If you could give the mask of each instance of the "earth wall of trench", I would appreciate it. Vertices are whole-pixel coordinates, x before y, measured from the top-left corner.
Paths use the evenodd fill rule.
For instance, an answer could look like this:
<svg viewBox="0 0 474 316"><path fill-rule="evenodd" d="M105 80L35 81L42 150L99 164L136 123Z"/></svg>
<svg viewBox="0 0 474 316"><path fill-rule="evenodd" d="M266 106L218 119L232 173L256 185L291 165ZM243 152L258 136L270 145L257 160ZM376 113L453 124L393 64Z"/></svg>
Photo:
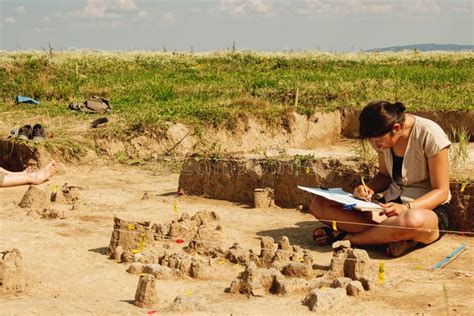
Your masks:
<svg viewBox="0 0 474 316"><path fill-rule="evenodd" d="M254 159L232 158L208 159L189 157L185 160L179 180L179 191L185 194L246 204L254 206L254 193L256 188L270 188L274 190L274 201L276 206L287 208L296 208L301 205L307 210L313 195L297 188L297 186L318 187L339 187L347 191L351 192L356 185L360 184L360 178L362 174L367 180L376 173L376 167L368 164L359 162L354 159L343 159L325 158L302 162L296 162L290 159ZM452 199L450 204L449 229L469 232L474 230L474 184L469 182L465 183L452 179L451 184Z"/></svg>
<svg viewBox="0 0 474 316"><path fill-rule="evenodd" d="M465 130L470 136L469 142L474 142L474 110L447 110L445 111L415 111L411 113L418 116L429 119L437 123L446 133L450 134L453 128L459 131ZM362 109L353 109L349 108L340 110L341 120L341 136L352 139L358 138L359 132L359 116Z"/></svg>

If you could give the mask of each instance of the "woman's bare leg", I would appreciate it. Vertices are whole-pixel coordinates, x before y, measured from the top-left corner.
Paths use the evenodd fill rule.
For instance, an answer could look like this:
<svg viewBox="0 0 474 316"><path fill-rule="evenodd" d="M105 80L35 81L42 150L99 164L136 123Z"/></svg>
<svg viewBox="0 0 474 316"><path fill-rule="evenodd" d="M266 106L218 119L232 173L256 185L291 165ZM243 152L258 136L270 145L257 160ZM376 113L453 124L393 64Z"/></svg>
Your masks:
<svg viewBox="0 0 474 316"><path fill-rule="evenodd" d="M34 171L32 169L29 165L25 170L18 172L13 172L0 167L0 174L12 174L10 175L24 174L29 173Z"/></svg>
<svg viewBox="0 0 474 316"><path fill-rule="evenodd" d="M37 185L42 183L52 176L56 171L56 162L52 161L46 166L37 171L33 172L9 172L5 174L2 183L0 183L0 187L10 187L22 185L31 184Z"/></svg>
<svg viewBox="0 0 474 316"><path fill-rule="evenodd" d="M380 224L384 226L376 226L364 231L358 233L354 232L345 236L345 239L350 240L352 245L367 245L384 244L392 242L407 240L412 240L426 244L434 242L439 236L437 215L433 211L426 209L411 209L403 212L397 216L388 218ZM386 225L394 227L383 227Z"/></svg>
<svg viewBox="0 0 474 316"><path fill-rule="evenodd" d="M379 224L371 219L372 212L364 212L353 210L344 210L342 206L327 199L320 197L315 197L310 204L310 213L322 222L329 226L332 226L332 222L335 221L338 229L344 231L352 233L360 233L372 228L371 225L375 225ZM345 223L343 222L351 222L351 224ZM370 225L363 225L368 224Z"/></svg>

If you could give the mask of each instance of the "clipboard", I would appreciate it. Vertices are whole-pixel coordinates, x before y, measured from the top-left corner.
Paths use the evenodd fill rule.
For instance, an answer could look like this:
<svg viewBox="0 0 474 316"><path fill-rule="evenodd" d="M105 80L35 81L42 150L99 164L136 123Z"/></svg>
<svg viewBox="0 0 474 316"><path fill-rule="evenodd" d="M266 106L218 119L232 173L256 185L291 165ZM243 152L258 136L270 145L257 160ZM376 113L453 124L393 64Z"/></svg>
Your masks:
<svg viewBox="0 0 474 316"><path fill-rule="evenodd" d="M346 209L354 209L362 211L366 211L379 212L384 210L383 207L376 203L362 200L356 198L350 193L346 192L340 188L330 188L326 189L318 188L313 188L298 186L299 189L303 190L316 195L321 196L325 198L338 203L342 205Z"/></svg>

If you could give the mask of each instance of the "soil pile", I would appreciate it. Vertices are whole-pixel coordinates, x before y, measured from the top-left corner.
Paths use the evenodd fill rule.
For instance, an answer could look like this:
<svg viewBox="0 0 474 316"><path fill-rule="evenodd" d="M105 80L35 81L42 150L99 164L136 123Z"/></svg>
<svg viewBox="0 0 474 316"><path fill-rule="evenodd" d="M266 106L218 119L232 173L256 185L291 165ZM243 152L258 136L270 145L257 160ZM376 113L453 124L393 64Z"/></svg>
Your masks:
<svg viewBox="0 0 474 316"><path fill-rule="evenodd" d="M0 293L2 295L19 293L24 291L26 287L26 282L23 267L22 257L20 251L15 248L11 250L7 250L0 252Z"/></svg>

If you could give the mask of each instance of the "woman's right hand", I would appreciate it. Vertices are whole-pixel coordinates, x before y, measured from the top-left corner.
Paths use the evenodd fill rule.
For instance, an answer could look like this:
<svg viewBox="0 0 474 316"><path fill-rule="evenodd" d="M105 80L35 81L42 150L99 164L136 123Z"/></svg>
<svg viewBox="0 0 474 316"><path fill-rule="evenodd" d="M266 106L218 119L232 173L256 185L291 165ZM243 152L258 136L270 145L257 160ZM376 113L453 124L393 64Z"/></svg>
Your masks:
<svg viewBox="0 0 474 316"><path fill-rule="evenodd" d="M372 198L374 194L374 191L368 187L367 187L363 185L360 185L355 188L353 193L354 197L367 201L370 201Z"/></svg>

